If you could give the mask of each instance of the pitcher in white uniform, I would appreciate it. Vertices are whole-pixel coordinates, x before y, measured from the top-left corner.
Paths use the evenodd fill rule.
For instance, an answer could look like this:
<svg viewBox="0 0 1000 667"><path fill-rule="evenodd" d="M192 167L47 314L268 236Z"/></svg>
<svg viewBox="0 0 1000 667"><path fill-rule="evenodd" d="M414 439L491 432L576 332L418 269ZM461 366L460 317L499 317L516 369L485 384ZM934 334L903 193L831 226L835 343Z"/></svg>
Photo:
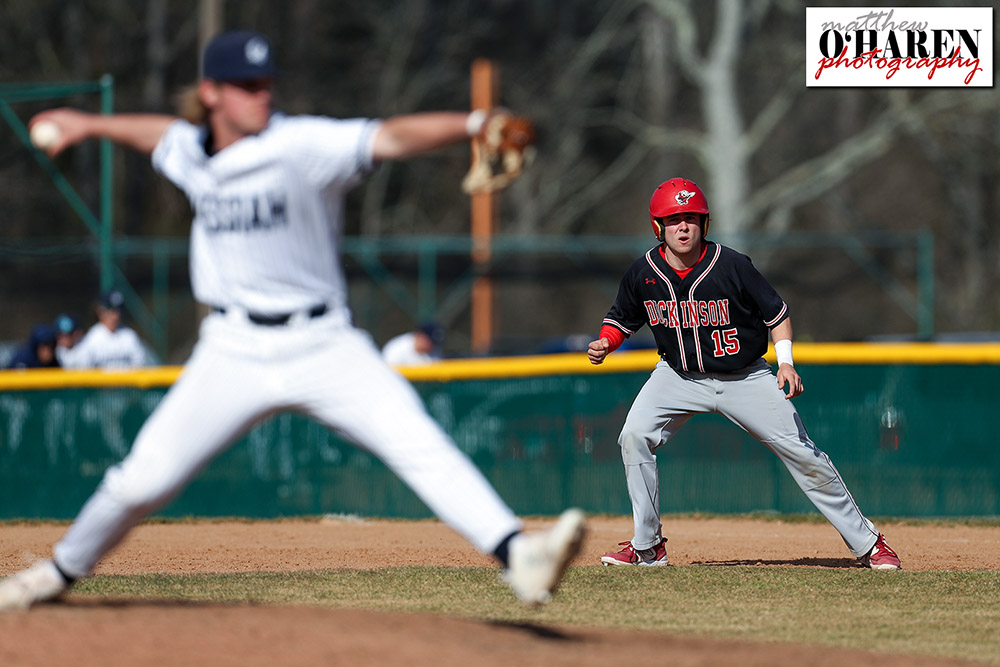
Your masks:
<svg viewBox="0 0 1000 667"><path fill-rule="evenodd" d="M272 109L272 87L275 71L270 44L264 36L251 31L230 31L215 37L206 48L197 94L201 107L191 120L164 115L138 114L93 115L69 109L48 110L32 119L56 122L61 136L48 150L53 155L88 138L106 138L151 156L154 168L185 192L194 210L190 252L191 280L195 298L213 309L201 324L200 338L182 374L141 429L128 456L110 470L53 552L54 556L0 582L0 609L20 609L58 596L77 579L89 575L97 564L139 521L177 496L193 477L258 421L281 410L305 413L375 455L406 482L430 509L481 552L495 555L503 568L503 578L525 604L547 603L583 538L584 520L580 510L567 510L550 529L529 533L476 468L427 413L412 386L386 365L367 334L352 326L339 251L345 193L382 161L411 158L477 135L487 113L437 112L399 116L384 121L285 115Z"/></svg>

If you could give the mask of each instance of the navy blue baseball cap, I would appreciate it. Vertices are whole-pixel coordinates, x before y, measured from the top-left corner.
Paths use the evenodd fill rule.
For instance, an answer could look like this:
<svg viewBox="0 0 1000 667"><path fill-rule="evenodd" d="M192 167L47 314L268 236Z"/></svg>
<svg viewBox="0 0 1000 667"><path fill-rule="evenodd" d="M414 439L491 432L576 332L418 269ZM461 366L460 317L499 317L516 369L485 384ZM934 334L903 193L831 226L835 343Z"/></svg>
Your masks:
<svg viewBox="0 0 1000 667"><path fill-rule="evenodd" d="M218 81L246 81L277 76L277 70L274 64L271 45L265 36L257 32L249 30L231 30L219 34L212 39L206 47L203 55L202 78Z"/></svg>
<svg viewBox="0 0 1000 667"><path fill-rule="evenodd" d="M31 337L31 341L34 346L41 345L55 346L56 342L56 329L50 325L46 324L39 324L32 328Z"/></svg>
<svg viewBox="0 0 1000 667"><path fill-rule="evenodd" d="M106 309L121 310L124 304L124 295L119 291L113 289L102 294L100 301L100 305Z"/></svg>
<svg viewBox="0 0 1000 667"><path fill-rule="evenodd" d="M441 345L444 341L445 337L445 332L444 328L434 322L426 322L420 325L419 330L428 336L428 337L436 347Z"/></svg>

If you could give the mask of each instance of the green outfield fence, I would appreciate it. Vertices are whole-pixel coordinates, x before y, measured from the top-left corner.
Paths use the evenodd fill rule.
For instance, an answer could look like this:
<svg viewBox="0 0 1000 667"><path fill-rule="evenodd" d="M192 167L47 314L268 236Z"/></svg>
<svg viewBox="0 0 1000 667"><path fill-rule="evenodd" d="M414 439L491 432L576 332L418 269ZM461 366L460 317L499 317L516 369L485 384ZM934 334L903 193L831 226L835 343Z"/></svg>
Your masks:
<svg viewBox="0 0 1000 667"><path fill-rule="evenodd" d="M870 516L923 517L1000 516L1000 452L994 419L1000 412L1000 344L796 344L796 361L807 391L795 402L814 441L832 457L860 506ZM494 359L444 361L429 367L400 370L414 383L430 411L520 515L552 515L573 504L593 513L630 513L616 437L632 400L657 359L651 351L622 351L600 367L590 366L583 354ZM86 371L5 371L0 374L0 518L71 519L97 484L106 468L124 456L139 428L181 370L175 366L118 373ZM262 518L333 513L412 518L431 516L426 507L379 462L300 415L282 414L263 422L212 464L162 515L239 516ZM775 457L763 445L715 414L694 417L659 454L663 512L814 512Z"/></svg>

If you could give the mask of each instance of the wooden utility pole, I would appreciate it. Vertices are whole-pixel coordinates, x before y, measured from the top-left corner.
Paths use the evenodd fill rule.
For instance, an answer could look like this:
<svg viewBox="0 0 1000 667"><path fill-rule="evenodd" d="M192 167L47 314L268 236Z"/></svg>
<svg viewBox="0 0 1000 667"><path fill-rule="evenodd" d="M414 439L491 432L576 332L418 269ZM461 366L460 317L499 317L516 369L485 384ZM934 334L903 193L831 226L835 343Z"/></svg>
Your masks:
<svg viewBox="0 0 1000 667"><path fill-rule="evenodd" d="M478 355L487 354L491 350L494 325L492 279L487 275L491 256L491 241L497 209L497 199L493 192L475 194L471 195L471 227L473 268L476 276L471 291L471 351ZM471 110L488 110L497 106L499 86L499 71L494 62L487 59L478 59L473 62L471 70Z"/></svg>

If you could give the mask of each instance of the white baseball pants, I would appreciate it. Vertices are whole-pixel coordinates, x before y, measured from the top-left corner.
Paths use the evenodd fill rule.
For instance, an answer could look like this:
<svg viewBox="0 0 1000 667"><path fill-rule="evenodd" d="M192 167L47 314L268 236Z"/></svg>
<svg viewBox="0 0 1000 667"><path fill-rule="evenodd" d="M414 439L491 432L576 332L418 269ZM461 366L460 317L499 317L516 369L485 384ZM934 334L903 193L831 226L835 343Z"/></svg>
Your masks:
<svg viewBox="0 0 1000 667"><path fill-rule="evenodd" d="M443 520L483 553L491 553L503 539L520 528L521 523L478 470L427 413L417 393L405 379L384 363L368 334L353 327L345 313L334 312L286 326L261 326L249 323L239 311L206 316L201 328L201 337L186 368L141 429L127 458L107 471L98 488L54 550L56 564L71 577L90 575L100 558L114 548L139 521L174 498L208 464L260 420L276 412L290 410L307 414L382 460Z"/></svg>
<svg viewBox="0 0 1000 667"><path fill-rule="evenodd" d="M758 439L780 458L806 496L839 532L853 555L859 558L869 552L877 540L878 532L870 521L862 515L829 457L811 441L792 402L786 398L768 364L762 360L742 371L733 374L676 372L665 362L659 362L637 396L629 412L619 439L634 519L633 548L644 549L657 545L662 538L659 508L659 482L655 451L672 437L693 414L715 412L724 416Z"/></svg>

